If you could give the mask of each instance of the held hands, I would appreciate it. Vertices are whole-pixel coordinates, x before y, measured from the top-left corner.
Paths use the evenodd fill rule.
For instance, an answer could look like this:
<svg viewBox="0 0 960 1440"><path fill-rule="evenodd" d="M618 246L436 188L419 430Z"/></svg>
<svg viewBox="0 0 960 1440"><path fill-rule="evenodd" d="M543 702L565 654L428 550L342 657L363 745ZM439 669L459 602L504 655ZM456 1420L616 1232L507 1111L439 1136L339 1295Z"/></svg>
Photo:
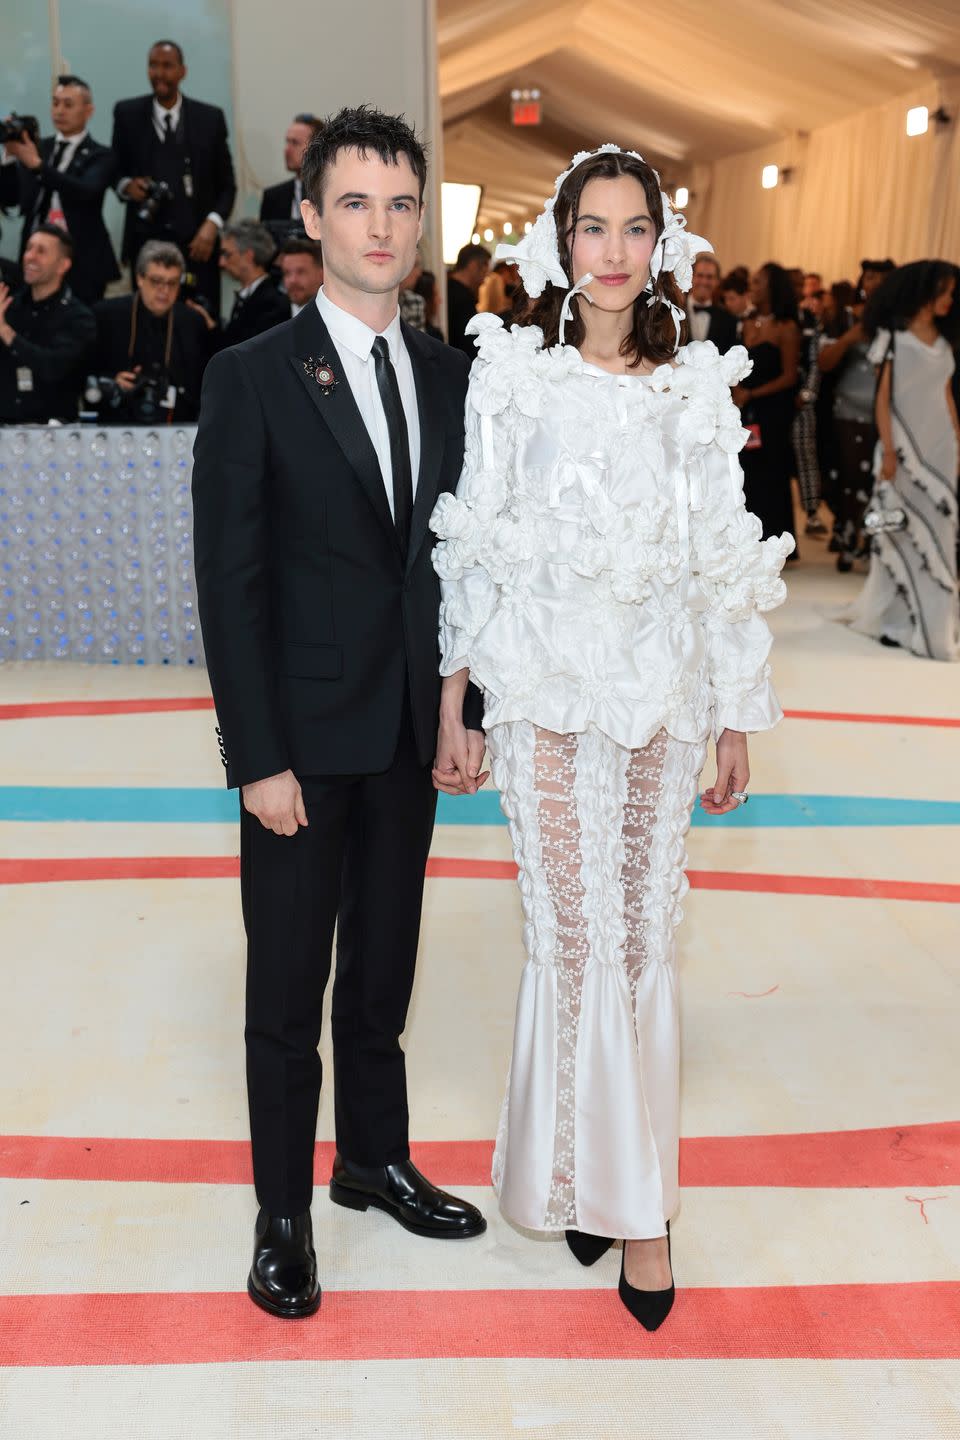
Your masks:
<svg viewBox="0 0 960 1440"><path fill-rule="evenodd" d="M210 259L219 232L217 226L212 220L206 219L201 224L189 245L188 252L190 258L199 263L204 263Z"/></svg>
<svg viewBox="0 0 960 1440"><path fill-rule="evenodd" d="M722 732L717 742L717 778L712 789L704 790L700 798L701 807L709 815L716 816L726 814L737 808L741 802L731 796L732 791L746 792L749 780L749 768L746 733L727 729Z"/></svg>
<svg viewBox="0 0 960 1440"><path fill-rule="evenodd" d="M475 794L488 778L489 772L480 770L484 755L485 745L483 732L466 729L460 719L447 719L441 715L436 757L432 773L433 782L437 790L449 795Z"/></svg>
<svg viewBox="0 0 960 1440"><path fill-rule="evenodd" d="M279 774L242 786L242 800L245 809L262 823L264 827L278 835L291 836L297 834L299 827L308 825L301 787L292 771L288 770Z"/></svg>

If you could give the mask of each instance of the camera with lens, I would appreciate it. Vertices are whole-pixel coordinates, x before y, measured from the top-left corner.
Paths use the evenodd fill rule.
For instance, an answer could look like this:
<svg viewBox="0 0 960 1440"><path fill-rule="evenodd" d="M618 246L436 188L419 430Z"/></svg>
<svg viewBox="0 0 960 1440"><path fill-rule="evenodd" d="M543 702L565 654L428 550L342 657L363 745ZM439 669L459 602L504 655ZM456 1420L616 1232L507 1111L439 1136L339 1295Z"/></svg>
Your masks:
<svg viewBox="0 0 960 1440"><path fill-rule="evenodd" d="M173 193L171 186L166 181L150 179L146 183L146 195L136 213L137 220L145 224L151 224L155 221L160 210L170 199Z"/></svg>
<svg viewBox="0 0 960 1440"><path fill-rule="evenodd" d="M171 391L176 394L169 373L156 363L141 372L132 386L125 389L111 376L89 376L84 391L84 400L90 406L99 409L103 420L110 420L110 411L117 412L116 418L143 424L152 424L165 420L171 408L167 402Z"/></svg>
<svg viewBox="0 0 960 1440"><path fill-rule="evenodd" d="M36 146L40 143L40 126L36 117L20 115L12 113L8 118L0 120L0 143L13 142L19 142L28 139L32 140Z"/></svg>

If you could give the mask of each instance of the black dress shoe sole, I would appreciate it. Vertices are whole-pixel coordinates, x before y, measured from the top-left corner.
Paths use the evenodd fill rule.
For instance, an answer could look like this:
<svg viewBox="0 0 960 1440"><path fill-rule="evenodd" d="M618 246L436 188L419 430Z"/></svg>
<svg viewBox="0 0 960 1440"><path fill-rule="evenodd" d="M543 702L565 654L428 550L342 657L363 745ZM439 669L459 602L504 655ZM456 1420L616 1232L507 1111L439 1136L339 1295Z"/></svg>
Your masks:
<svg viewBox="0 0 960 1440"><path fill-rule="evenodd" d="M330 1199L336 1204L362 1213L372 1206L387 1214L409 1232L427 1238L453 1240L476 1238L487 1230L487 1221L481 1216L478 1224L454 1229L440 1229L421 1225L406 1218L398 1208L380 1196L341 1185L331 1180L329 1189Z"/></svg>
<svg viewBox="0 0 960 1440"><path fill-rule="evenodd" d="M257 1306L267 1313L277 1318L289 1319L308 1318L319 1310L322 1299L322 1290L318 1287L315 1299L305 1305L289 1306L283 1306L269 1300L259 1293L248 1277L247 1291L250 1298Z"/></svg>

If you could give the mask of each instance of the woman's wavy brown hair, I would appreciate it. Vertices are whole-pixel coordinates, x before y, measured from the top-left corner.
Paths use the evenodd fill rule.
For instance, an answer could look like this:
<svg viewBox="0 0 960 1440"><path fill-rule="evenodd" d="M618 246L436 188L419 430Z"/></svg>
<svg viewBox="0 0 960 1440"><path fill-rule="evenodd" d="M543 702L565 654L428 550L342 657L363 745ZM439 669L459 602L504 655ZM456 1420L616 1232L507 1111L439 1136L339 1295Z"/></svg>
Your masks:
<svg viewBox="0 0 960 1440"><path fill-rule="evenodd" d="M642 184L658 241L664 227L660 185L652 168L645 162L629 154L609 152L594 157L576 167L561 186L553 213L556 226L561 263L568 277L572 277L572 248L580 211L580 200L585 184L596 178L613 179L626 174ZM632 330L624 339L620 352L632 367L644 361L662 363L672 358L677 350L675 323L671 312L665 304L648 305L651 291L643 291L634 304L634 321ZM565 294L559 287L548 284L539 299L528 297L521 283L514 298L515 323L542 327L545 347L557 345L559 337L559 320ZM683 296L671 272L661 270L653 285L653 295L683 307ZM582 344L586 330L579 312L580 296L574 298L565 331L565 342L577 348ZM687 340L687 327L685 319L681 327L681 344Z"/></svg>

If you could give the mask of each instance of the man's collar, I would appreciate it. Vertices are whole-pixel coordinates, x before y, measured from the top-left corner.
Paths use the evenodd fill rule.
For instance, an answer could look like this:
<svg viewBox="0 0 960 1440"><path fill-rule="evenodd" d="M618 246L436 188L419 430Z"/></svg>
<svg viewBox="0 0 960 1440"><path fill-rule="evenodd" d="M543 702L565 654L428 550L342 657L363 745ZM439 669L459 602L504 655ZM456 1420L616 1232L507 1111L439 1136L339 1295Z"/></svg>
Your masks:
<svg viewBox="0 0 960 1440"><path fill-rule="evenodd" d="M85 127L81 132L69 137L63 135L59 130L55 130L54 139L54 144L63 143L69 146L77 146L83 142L88 136L88 129Z"/></svg>
<svg viewBox="0 0 960 1440"><path fill-rule="evenodd" d="M177 99L174 105L169 109L161 105L154 95L152 103L154 117L160 120L162 126L165 115L172 118L173 128L176 129L178 125L183 102L182 93L178 93Z"/></svg>
<svg viewBox="0 0 960 1440"><path fill-rule="evenodd" d="M364 322L328 299L322 286L316 297L316 306L333 340L348 349L360 359L366 361L370 355L374 341L380 333L387 339L392 359L396 360L402 346L399 309L387 326L381 331L375 331Z"/></svg>
<svg viewBox="0 0 960 1440"><path fill-rule="evenodd" d="M264 272L253 280L246 286L239 290L239 297L244 300L248 299L256 290L263 281L268 278L266 272Z"/></svg>

